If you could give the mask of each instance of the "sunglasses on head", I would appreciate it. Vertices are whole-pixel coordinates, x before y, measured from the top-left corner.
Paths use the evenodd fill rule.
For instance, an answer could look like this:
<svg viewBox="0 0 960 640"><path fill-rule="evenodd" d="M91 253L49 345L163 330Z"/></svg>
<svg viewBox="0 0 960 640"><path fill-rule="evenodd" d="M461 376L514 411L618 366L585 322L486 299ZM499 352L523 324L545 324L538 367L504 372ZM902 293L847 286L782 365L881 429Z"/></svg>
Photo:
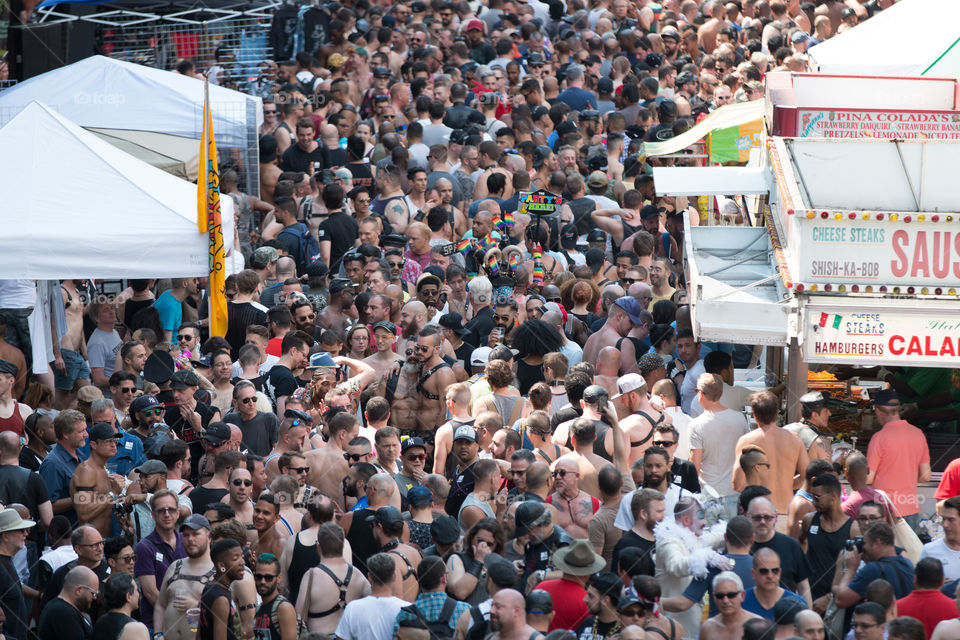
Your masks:
<svg viewBox="0 0 960 640"><path fill-rule="evenodd" d="M244 486L248 487L252 486L252 481L250 480L245 480L237 479L232 481L233 485L238 487L240 486Z"/></svg>

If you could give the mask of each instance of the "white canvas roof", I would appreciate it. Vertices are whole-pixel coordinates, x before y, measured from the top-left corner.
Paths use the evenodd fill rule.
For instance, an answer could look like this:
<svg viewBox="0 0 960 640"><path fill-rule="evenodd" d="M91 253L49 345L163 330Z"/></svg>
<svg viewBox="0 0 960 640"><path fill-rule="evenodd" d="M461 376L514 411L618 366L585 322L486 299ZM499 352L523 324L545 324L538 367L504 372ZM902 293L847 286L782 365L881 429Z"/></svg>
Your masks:
<svg viewBox="0 0 960 640"><path fill-rule="evenodd" d="M207 236L197 231L197 187L132 157L71 122L43 104L32 102L0 130L0 147L9 151L0 157L0 189L6 201L0 211L0 270L6 278L53 279L80 278L144 278L206 276L208 272ZM227 251L233 243L233 202L229 196L221 199Z"/></svg>
<svg viewBox="0 0 960 640"><path fill-rule="evenodd" d="M204 86L202 81L179 74L101 56L94 56L45 73L18 84L0 93L0 126L11 120L21 110L34 101L42 102L71 121L84 127L149 131L199 139L201 132ZM214 128L218 145L246 148L250 140L257 140L256 132L263 119L261 99L211 84L210 99L214 117Z"/></svg>

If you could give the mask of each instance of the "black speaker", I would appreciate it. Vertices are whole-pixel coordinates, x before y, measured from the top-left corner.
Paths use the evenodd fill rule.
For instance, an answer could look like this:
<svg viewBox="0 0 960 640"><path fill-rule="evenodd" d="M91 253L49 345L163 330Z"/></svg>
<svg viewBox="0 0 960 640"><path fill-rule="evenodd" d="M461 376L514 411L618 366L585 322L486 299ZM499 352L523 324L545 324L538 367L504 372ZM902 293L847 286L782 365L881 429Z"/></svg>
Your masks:
<svg viewBox="0 0 960 640"><path fill-rule="evenodd" d="M11 25L10 36L13 63L10 75L22 81L46 72L83 59L96 53L95 34L97 24L78 20L51 24L30 24L25 27ZM78 15L93 13L99 7L83 5L60 5L57 10Z"/></svg>

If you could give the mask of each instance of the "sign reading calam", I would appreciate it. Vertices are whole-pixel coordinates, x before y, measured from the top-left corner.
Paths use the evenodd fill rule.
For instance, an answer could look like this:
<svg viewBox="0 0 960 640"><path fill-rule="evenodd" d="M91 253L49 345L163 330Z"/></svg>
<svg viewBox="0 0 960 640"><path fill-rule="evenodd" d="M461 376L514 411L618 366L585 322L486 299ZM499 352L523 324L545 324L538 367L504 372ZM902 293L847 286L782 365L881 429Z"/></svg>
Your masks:
<svg viewBox="0 0 960 640"><path fill-rule="evenodd" d="M561 206L563 202L562 197L542 189L532 192L521 192L519 196L519 202L518 211L534 217L538 215L549 216L555 213Z"/></svg>
<svg viewBox="0 0 960 640"><path fill-rule="evenodd" d="M960 287L960 225L954 222L902 222L823 219L818 217L811 219L801 218L800 269L800 281L812 283L931 286L945 288Z"/></svg>
<svg viewBox="0 0 960 640"><path fill-rule="evenodd" d="M805 359L809 362L874 365L882 363L915 366L954 367L960 366L960 311L936 308L930 310L904 309L888 311L877 308L827 307L809 305L805 308L803 320L803 348Z"/></svg>

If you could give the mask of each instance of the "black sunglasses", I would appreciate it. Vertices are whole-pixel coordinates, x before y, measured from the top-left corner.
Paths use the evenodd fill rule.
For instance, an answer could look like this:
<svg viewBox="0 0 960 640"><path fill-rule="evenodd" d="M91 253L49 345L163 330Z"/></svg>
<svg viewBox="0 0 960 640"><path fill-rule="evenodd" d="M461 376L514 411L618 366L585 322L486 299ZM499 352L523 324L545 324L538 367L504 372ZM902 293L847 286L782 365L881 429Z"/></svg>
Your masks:
<svg viewBox="0 0 960 640"><path fill-rule="evenodd" d="M236 479L238 480L233 480L232 483L235 486L244 486L248 487L252 486L252 481L250 480L246 480Z"/></svg>
<svg viewBox="0 0 960 640"><path fill-rule="evenodd" d="M371 455L370 453L362 454L356 454L344 453L343 455L345 460L349 461L358 462L364 457Z"/></svg>

